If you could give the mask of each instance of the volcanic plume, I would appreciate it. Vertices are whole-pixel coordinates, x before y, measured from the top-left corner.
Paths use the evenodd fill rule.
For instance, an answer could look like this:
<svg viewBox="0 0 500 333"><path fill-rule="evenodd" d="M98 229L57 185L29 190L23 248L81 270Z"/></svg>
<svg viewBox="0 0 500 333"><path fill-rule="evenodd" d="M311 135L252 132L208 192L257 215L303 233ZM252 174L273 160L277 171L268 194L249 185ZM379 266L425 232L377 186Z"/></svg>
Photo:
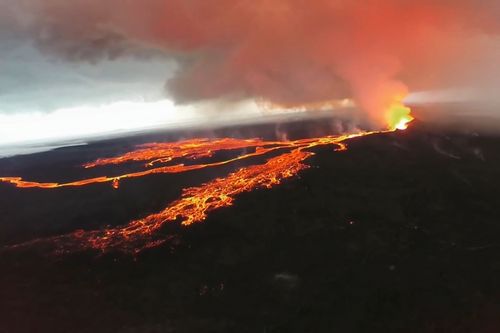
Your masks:
<svg viewBox="0 0 500 333"><path fill-rule="evenodd" d="M492 46L479 45L476 40L489 36L498 36L499 1L447 0L424 0L416 1L382 0L378 1L328 0L305 1L301 0L145 0L141 1L53 0L23 0L1 6L18 20L9 26L30 37L42 49L70 60L96 62L103 58L115 58L125 54L132 54L143 57L160 52L177 60L178 69L167 83L168 93L179 103L210 99L254 99L284 106L310 105L314 103L326 103L342 98L354 98L357 104L378 125L387 123L389 105L404 98L409 89L428 89L441 85L462 83L457 76L457 67L484 67L483 54L493 50Z"/></svg>

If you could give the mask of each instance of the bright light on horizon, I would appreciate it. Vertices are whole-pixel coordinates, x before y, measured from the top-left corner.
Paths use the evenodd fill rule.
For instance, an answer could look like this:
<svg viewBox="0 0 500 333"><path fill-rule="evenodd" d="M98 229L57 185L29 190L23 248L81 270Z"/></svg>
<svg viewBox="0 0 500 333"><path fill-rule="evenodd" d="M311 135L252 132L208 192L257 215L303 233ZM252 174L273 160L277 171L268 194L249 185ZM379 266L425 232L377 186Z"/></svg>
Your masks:
<svg viewBox="0 0 500 333"><path fill-rule="evenodd" d="M169 129L193 126L213 127L240 124L259 123L287 119L295 119L299 115L306 118L312 118L319 114L304 108L271 108L263 106L260 102L252 100L236 101L224 101L218 100L203 102L187 105L176 105L173 101L166 99L152 102L136 101L123 101L97 106L86 106L63 108L47 113L39 112L10 114L0 113L0 156L11 156L26 151L41 151L53 147L84 143L89 139L156 129ZM344 109L351 106L342 101L329 103L329 110L321 112L329 112L338 109Z"/></svg>
<svg viewBox="0 0 500 333"><path fill-rule="evenodd" d="M124 101L98 106L88 106L65 108L48 113L0 114L0 145L8 145L65 140L117 133L127 132L158 127L165 125L172 125L186 123L197 118L197 113L194 108L186 107L177 107L172 101L166 100L152 102L129 102Z"/></svg>

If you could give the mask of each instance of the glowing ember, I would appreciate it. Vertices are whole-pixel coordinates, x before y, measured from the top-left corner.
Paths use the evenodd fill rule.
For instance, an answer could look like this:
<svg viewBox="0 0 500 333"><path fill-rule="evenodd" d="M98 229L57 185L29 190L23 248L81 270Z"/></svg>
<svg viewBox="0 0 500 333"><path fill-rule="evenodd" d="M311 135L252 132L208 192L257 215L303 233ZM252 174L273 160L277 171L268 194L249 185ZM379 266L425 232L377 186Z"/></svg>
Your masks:
<svg viewBox="0 0 500 333"><path fill-rule="evenodd" d="M115 176L105 176L64 183L42 183L26 181L19 177L2 177L0 181L11 183L20 188L38 188L47 189L110 182L114 189L118 189L121 180L155 174L183 172L227 164L236 161L264 155L277 150L284 150L280 155L268 159L265 163L241 168L225 177L216 179L197 187L188 188L184 190L181 198L171 203L162 211L131 222L123 226L93 231L78 231L70 234L47 239L35 240L24 245L40 242L51 242L57 246L59 250L92 248L104 251L112 249L134 252L161 244L166 238L158 239L158 232L165 223L177 221L187 226L204 220L211 211L232 205L237 194L260 188L269 188L280 183L285 179L295 176L302 170L309 167L303 161L315 154L309 150L315 146L336 145L339 152L348 149L344 141L351 138L403 129L412 118L409 114L409 109L401 105L394 105L390 110L395 122L391 124L390 130L306 139L291 141L266 141L258 139L194 139L171 143L155 143L139 146L138 149L116 157L100 159L83 166L87 168L131 162L148 162L143 166L146 170ZM181 163L154 168L155 164L172 162L180 158L194 160L204 157L212 157L216 152L251 148L251 152L242 154L236 157L212 163L186 165Z"/></svg>

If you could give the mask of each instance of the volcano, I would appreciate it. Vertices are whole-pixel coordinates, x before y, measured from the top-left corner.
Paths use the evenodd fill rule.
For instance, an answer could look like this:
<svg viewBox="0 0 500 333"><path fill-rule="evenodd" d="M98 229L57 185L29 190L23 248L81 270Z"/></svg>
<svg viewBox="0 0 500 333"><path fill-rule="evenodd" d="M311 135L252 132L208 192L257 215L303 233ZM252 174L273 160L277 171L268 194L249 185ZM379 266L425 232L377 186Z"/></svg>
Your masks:
<svg viewBox="0 0 500 333"><path fill-rule="evenodd" d="M365 132L347 137L332 134L325 120L285 124L278 135L274 124L204 131L158 133L90 143L85 146L61 148L48 152L0 159L0 172L5 181L0 184L2 221L0 233L2 270L0 311L2 318L0 332L295 332L498 332L498 242L500 207L497 191L500 168L499 138L466 130L453 130L417 121L404 131ZM242 184L246 186L255 178L259 184L234 193L198 218L183 218L182 211L152 230L146 222L188 197L199 188L218 188L217 178L236 188L241 170L255 170ZM168 167L182 164L183 172L155 172L139 177L118 177L71 186L54 186L111 175L128 175L161 167L163 162ZM180 142L191 147L192 154L179 156L179 162L165 159L165 148L171 156L172 142ZM120 232L131 223L149 229L147 240ZM275 168L284 167L269 183L257 177L268 174L260 167L272 161ZM136 152L157 147L156 155L142 158ZM218 149L196 146L217 143ZM289 166L286 154L296 158ZM326 137L330 142L317 141Z"/></svg>

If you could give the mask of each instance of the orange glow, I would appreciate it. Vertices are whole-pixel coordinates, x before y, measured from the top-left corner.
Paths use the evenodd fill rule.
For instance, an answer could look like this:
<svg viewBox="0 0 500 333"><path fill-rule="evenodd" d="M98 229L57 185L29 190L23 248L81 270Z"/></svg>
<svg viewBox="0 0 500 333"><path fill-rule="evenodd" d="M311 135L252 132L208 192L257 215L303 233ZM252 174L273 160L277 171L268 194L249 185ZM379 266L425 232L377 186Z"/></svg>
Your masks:
<svg viewBox="0 0 500 333"><path fill-rule="evenodd" d="M414 120L413 116L411 114L411 109L404 105L399 99L394 102L389 107L386 115L389 129L392 130L406 130L410 122Z"/></svg>
<svg viewBox="0 0 500 333"><path fill-rule="evenodd" d="M232 205L237 195L261 188L270 188L281 183L285 179L296 176L300 171L309 167L305 163L305 160L314 154L310 149L318 146L337 145L336 151L343 151L348 148L344 141L349 139L388 131L374 131L353 134L305 139L290 141L265 141L258 139L196 139L170 143L154 143L140 146L138 149L117 157L102 159L86 164L85 168L136 161L148 162L144 165L146 170L133 173L109 177L105 176L66 183L41 183L26 181L18 177L3 177L0 181L11 183L20 188L38 188L45 189L74 186L83 186L91 184L110 182L115 189L119 189L119 182L124 179L164 173L176 173L227 164L235 161L263 155L276 150L284 150L279 155L268 159L265 163L243 167L225 177L218 178L199 186L184 189L181 197L161 211L133 221L123 226L92 231L78 231L70 234L47 239L36 240L28 243L51 241L61 249L97 249L103 251L111 249L134 252L160 244L165 241L165 237L158 239L158 232L165 223L177 221L186 226L205 220L208 214L215 210ZM170 162L180 158L194 159L211 156L215 153L224 150L232 150L252 147L252 152L243 154L233 158L217 162L190 165L178 164L153 168L154 164Z"/></svg>
<svg viewBox="0 0 500 333"><path fill-rule="evenodd" d="M181 158L194 159L212 156L214 152L246 148L255 148L254 152L240 155L234 158L213 163L188 165L182 164L177 164L149 169L142 171L114 176L104 176L86 179L65 183L58 183L54 182L46 183L42 183L23 180L21 177L0 177L0 182L10 183L20 188L35 188L50 189L66 187L74 187L83 186L100 183L111 183L113 188L117 189L121 180L125 179L142 177L154 174L163 174L180 173L209 167L225 165L233 162L251 157L263 155L275 150L280 149L289 148L290 142L285 142L263 141L259 139L216 139L211 141L208 139L195 139L173 143L153 143L145 145L141 145L139 150L132 151L121 156L111 158L101 159L84 165L85 168L93 168L98 166L111 165L116 165L128 162L145 161L149 161L144 167L151 167L159 163L166 163Z"/></svg>
<svg viewBox="0 0 500 333"><path fill-rule="evenodd" d="M147 166L152 166L158 163L165 163L177 158L184 158L195 159L212 156L214 152L218 151L239 149L268 144L259 139L244 139L246 140L227 138L210 140L205 138L200 139L192 139L178 142L168 143L151 143L138 146L142 149L133 151L117 157L99 159L93 162L84 165L85 168L91 168L99 166L114 164L121 164L126 162L139 161L149 161Z"/></svg>

